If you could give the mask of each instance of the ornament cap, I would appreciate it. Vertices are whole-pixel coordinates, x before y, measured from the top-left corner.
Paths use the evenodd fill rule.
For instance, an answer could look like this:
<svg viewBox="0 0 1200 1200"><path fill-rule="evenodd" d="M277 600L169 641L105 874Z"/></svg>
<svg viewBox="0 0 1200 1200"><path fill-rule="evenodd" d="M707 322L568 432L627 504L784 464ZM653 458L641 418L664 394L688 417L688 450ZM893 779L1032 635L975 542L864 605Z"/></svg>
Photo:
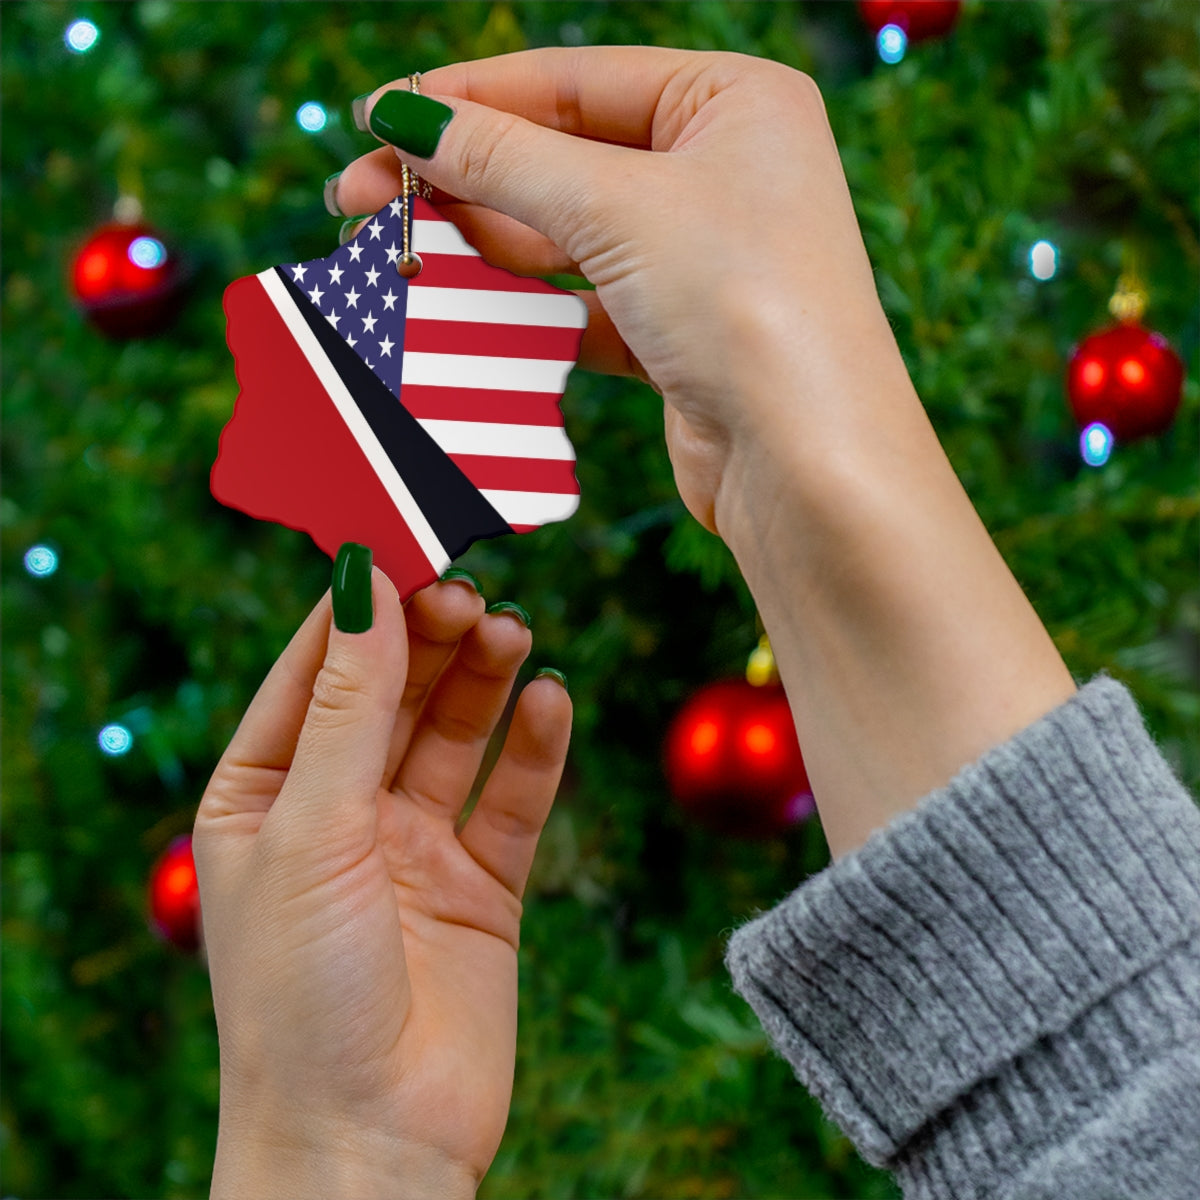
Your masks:
<svg viewBox="0 0 1200 1200"><path fill-rule="evenodd" d="M1136 323L1140 321L1148 304L1148 295L1141 281L1133 273L1127 273L1120 276L1115 290L1108 303L1109 312L1114 318L1123 323Z"/></svg>
<svg viewBox="0 0 1200 1200"><path fill-rule="evenodd" d="M746 681L756 687L778 684L780 677L768 636L764 634L760 637L757 647L750 653L745 672Z"/></svg>

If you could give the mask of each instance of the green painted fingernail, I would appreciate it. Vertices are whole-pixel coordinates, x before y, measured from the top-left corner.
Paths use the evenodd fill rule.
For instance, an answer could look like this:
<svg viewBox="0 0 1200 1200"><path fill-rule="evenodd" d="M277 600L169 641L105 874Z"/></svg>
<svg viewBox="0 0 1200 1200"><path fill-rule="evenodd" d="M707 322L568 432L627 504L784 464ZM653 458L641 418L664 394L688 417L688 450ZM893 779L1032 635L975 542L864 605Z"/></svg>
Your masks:
<svg viewBox="0 0 1200 1200"><path fill-rule="evenodd" d="M368 219L373 214L361 214L349 218L341 224L339 231L339 245L343 245L350 240L355 234L355 227Z"/></svg>
<svg viewBox="0 0 1200 1200"><path fill-rule="evenodd" d="M369 630L373 623L373 608L371 584L372 566L372 553L369 547L347 541L340 547L334 564L332 580L332 598L334 621L340 632L359 633Z"/></svg>
<svg viewBox="0 0 1200 1200"><path fill-rule="evenodd" d="M535 679L545 677L550 677L554 679L562 686L565 691L569 691L567 679L564 673L554 668L544 667L538 670L535 675Z"/></svg>
<svg viewBox="0 0 1200 1200"><path fill-rule="evenodd" d="M450 107L431 98L405 90L390 90L380 97L371 111L369 122L370 131L381 139L419 157L428 158L432 156L446 127L454 114Z"/></svg>
<svg viewBox="0 0 1200 1200"><path fill-rule="evenodd" d="M361 132L369 132L366 118L365 105L372 93L368 92L354 98L351 102L351 109L354 126Z"/></svg>
<svg viewBox="0 0 1200 1200"><path fill-rule="evenodd" d="M326 209L332 216L345 216L337 204L337 187L341 172L340 171L331 175L324 181L323 190L323 198Z"/></svg>
<svg viewBox="0 0 1200 1200"><path fill-rule="evenodd" d="M461 568L451 567L440 577L440 581L449 581L460 580L469 584L477 593L482 594L482 588L478 579L469 572Z"/></svg>
<svg viewBox="0 0 1200 1200"><path fill-rule="evenodd" d="M487 614L510 614L516 617L528 628L531 624L530 614L519 604L509 601L501 601L493 604L486 609Z"/></svg>

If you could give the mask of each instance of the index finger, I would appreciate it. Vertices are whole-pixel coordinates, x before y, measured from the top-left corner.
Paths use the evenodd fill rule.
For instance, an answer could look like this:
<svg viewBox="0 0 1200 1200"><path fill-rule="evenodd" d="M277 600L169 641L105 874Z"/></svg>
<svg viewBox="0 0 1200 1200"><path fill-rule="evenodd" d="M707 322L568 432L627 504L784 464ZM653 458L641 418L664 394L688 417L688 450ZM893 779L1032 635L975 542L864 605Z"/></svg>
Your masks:
<svg viewBox="0 0 1200 1200"><path fill-rule="evenodd" d="M496 109L514 114L544 127L591 139L642 148L654 147L655 117L671 82L696 74L705 64L705 56L683 50L640 46L607 46L603 47L541 48L440 67L421 74L420 84L422 93L469 100Z"/></svg>

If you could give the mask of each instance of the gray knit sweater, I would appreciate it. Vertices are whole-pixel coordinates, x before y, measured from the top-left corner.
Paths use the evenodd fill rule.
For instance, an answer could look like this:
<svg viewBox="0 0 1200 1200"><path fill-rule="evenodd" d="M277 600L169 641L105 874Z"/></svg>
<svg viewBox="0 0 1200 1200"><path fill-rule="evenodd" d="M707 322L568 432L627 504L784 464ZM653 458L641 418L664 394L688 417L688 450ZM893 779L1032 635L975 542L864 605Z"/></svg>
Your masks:
<svg viewBox="0 0 1200 1200"><path fill-rule="evenodd" d="M732 936L726 958L736 988L754 1009L775 1046L869 1162L896 1171L907 1200L1200 1200L1200 812L1157 750L1128 691L1103 676L1026 730L959 773L955 779Z"/></svg>

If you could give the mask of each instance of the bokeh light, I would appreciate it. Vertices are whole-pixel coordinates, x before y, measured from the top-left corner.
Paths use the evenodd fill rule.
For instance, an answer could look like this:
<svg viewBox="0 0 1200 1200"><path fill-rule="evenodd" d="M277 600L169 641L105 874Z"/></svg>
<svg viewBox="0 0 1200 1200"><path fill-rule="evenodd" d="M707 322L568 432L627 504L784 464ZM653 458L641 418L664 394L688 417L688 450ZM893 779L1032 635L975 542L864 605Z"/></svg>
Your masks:
<svg viewBox="0 0 1200 1200"><path fill-rule="evenodd" d="M100 732L97 739L101 751L110 756L120 756L126 754L133 746L133 736L129 729L119 724L113 723L105 726Z"/></svg>
<svg viewBox="0 0 1200 1200"><path fill-rule="evenodd" d="M132 263L140 268L151 269L158 267L166 261L167 253L165 246L157 238L146 236L139 236L132 241L127 252L129 258Z"/></svg>
<svg viewBox="0 0 1200 1200"><path fill-rule="evenodd" d="M24 554L24 566L28 573L36 577L46 577L53 574L57 569L59 560L56 552L48 546L39 544L32 547Z"/></svg>
<svg viewBox="0 0 1200 1200"><path fill-rule="evenodd" d="M64 34L64 41L68 49L77 54L84 54L94 47L99 38L99 31L96 25L89 20L81 19L73 22L68 26Z"/></svg>
<svg viewBox="0 0 1200 1200"><path fill-rule="evenodd" d="M877 37L877 47L880 58L886 63L893 64L900 62L905 56L908 42L907 35L899 25L889 23L879 30Z"/></svg>
<svg viewBox="0 0 1200 1200"><path fill-rule="evenodd" d="M1095 468L1104 465L1111 457L1114 441L1112 433L1105 425L1099 422L1093 422L1084 429L1080 437L1080 450L1084 463Z"/></svg>
<svg viewBox="0 0 1200 1200"><path fill-rule="evenodd" d="M325 108L319 103L310 101L301 105L296 114L296 119L301 128L310 133L316 133L325 128L328 118Z"/></svg>
<svg viewBox="0 0 1200 1200"><path fill-rule="evenodd" d="M1046 281L1054 277L1058 268L1058 250L1050 241L1040 240L1032 246L1029 256L1029 265L1031 274L1038 280Z"/></svg>

